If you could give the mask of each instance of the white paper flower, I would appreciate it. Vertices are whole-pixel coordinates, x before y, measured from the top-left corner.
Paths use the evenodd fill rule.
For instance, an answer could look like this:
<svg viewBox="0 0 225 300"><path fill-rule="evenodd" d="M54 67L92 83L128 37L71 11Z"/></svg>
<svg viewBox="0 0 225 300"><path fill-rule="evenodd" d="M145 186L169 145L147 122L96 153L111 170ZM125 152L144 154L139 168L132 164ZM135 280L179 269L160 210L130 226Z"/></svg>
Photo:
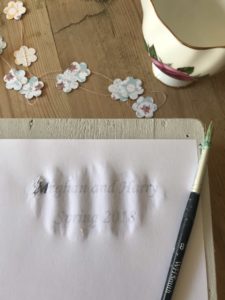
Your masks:
<svg viewBox="0 0 225 300"><path fill-rule="evenodd" d="M0 54L2 54L4 49L5 49L7 45L5 41L4 41L2 36L0 36Z"/></svg>
<svg viewBox="0 0 225 300"><path fill-rule="evenodd" d="M77 89L79 86L79 82L78 84L76 76L74 76L73 72L67 69L64 73L57 75L56 80L57 80L56 85L56 86L59 90L63 90L65 93L69 93L73 90Z"/></svg>
<svg viewBox="0 0 225 300"><path fill-rule="evenodd" d="M16 20L20 20L23 14L25 14L26 10L22 1L10 1L7 6L3 11L6 15L6 18L10 20L14 19Z"/></svg>
<svg viewBox="0 0 225 300"><path fill-rule="evenodd" d="M86 63L82 62L82 63L73 62L69 67L67 70L71 71L78 82L82 83L86 81L87 77L90 76L91 72L88 68Z"/></svg>
<svg viewBox="0 0 225 300"><path fill-rule="evenodd" d="M144 90L142 87L142 81L138 79L136 79L132 77L128 77L124 80L118 79L114 80L113 84L108 87L109 92L112 94L111 96L114 100L127 101L128 99L135 100L137 99L139 95L143 94Z"/></svg>
<svg viewBox="0 0 225 300"><path fill-rule="evenodd" d="M15 63L18 65L23 65L21 66L27 67L31 65L31 64L37 60L36 51L36 50L32 48L28 48L27 46L21 46L21 48L17 51L14 52L15 59Z"/></svg>
<svg viewBox="0 0 225 300"><path fill-rule="evenodd" d="M23 85L22 89L20 91L21 94L25 96L26 99L30 100L35 97L38 97L42 95L42 90L44 86L44 83L37 78L36 76L32 76L25 85Z"/></svg>
<svg viewBox="0 0 225 300"><path fill-rule="evenodd" d="M153 98L151 97L139 97L136 103L133 104L132 107L133 110L136 111L136 116L139 118L151 118L154 116L154 112L157 111L157 106L154 102Z"/></svg>
<svg viewBox="0 0 225 300"><path fill-rule="evenodd" d="M109 92L113 95L110 96L115 100L119 100L123 101L123 100L121 99L125 99L124 101L129 100L128 99L127 97L127 93L125 87L123 85L123 81L120 79L115 79L113 83L113 84L108 87Z"/></svg>
<svg viewBox="0 0 225 300"><path fill-rule="evenodd" d="M133 100L135 100L139 97L138 96L144 93L144 89L142 87L142 81L139 79L135 79L132 77L127 77L126 81L125 79L123 83L123 84L126 88L128 95L129 98Z"/></svg>
<svg viewBox="0 0 225 300"><path fill-rule="evenodd" d="M11 69L8 74L4 76L4 80L6 84L6 88L9 89L13 89L17 91L19 91L22 89L23 85L27 83L28 80L26 76L25 76L26 74L24 70L21 70Z"/></svg>
<svg viewBox="0 0 225 300"><path fill-rule="evenodd" d="M81 63L73 62L65 71L64 73L57 75L56 80L56 87L61 90L62 90L66 93L70 93L71 91L76 89L79 87L79 83L82 83L86 81L88 76L92 73L91 72L88 68L86 63Z"/></svg>

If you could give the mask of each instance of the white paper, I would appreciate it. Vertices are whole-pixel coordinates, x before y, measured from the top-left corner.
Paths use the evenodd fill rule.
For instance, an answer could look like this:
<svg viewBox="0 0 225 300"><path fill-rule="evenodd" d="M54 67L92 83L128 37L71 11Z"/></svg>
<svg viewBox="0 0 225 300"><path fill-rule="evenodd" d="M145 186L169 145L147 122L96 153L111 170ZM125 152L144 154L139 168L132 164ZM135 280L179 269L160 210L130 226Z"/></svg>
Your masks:
<svg viewBox="0 0 225 300"><path fill-rule="evenodd" d="M15 300L75 300L160 300L180 224L193 181L197 165L197 149L195 141L185 140L0 140L0 299ZM207 278L201 213L199 209L176 288L173 300L207 300Z"/></svg>

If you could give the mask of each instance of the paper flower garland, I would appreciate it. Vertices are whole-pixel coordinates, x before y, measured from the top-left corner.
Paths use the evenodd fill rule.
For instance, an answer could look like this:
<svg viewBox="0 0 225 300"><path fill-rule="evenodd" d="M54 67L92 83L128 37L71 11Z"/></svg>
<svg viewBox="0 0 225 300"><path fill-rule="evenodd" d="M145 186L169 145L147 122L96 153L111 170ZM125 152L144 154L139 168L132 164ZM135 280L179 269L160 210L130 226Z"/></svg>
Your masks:
<svg viewBox="0 0 225 300"><path fill-rule="evenodd" d="M4 76L4 80L6 84L6 88L10 90L20 91L23 85L27 83L28 79L25 77L25 73L26 74L24 70L21 70L11 69L8 74Z"/></svg>
<svg viewBox="0 0 225 300"><path fill-rule="evenodd" d="M155 111L157 111L157 106L154 102L153 98L151 97L139 97L136 103L133 104L132 107L133 110L136 111L136 116L139 118L152 118L154 114Z"/></svg>
<svg viewBox="0 0 225 300"><path fill-rule="evenodd" d="M14 68L12 68L7 75L4 76L4 81L7 89L16 91L25 96L29 101L35 97L38 97L42 95L42 90L44 87L44 83L35 76L30 77L32 78L27 78L25 70L17 70ZM28 68L31 64L37 60L36 50L32 48L28 48L27 46L21 46L20 49L14 52L15 60L15 65L21 65ZM7 19L12 20L10 19L20 20L22 16L26 11L26 9L22 1L10 1L7 6L3 11L6 15ZM0 55L6 47L6 44L0 35Z"/></svg>
<svg viewBox="0 0 225 300"><path fill-rule="evenodd" d="M9 20L15 19L16 20L20 20L23 14L25 14L26 10L22 1L11 1L7 4L9 5L2 11L6 14L6 18Z"/></svg>
<svg viewBox="0 0 225 300"><path fill-rule="evenodd" d="M111 93L111 97L116 100L119 100L123 102L127 101L129 99L134 100L138 99L136 103L133 104L132 108L136 113L137 118L153 118L154 113L157 109L157 105L154 103L153 98L149 97L139 97L139 95L143 94L144 90L142 86L142 82L140 79L136 79L132 77L127 77L125 80L115 79L112 84L108 88L109 92ZM69 93L79 88L79 83L85 82L87 78L92 72L87 68L87 63L80 63L74 62L62 73L57 75L56 80L56 87L60 90L64 91L65 93Z"/></svg>
<svg viewBox="0 0 225 300"><path fill-rule="evenodd" d="M20 94L24 95L26 99L30 100L36 97L36 98L42 95L42 90L44 87L44 83L41 81L35 76L32 76L25 85L24 84L21 90L20 89Z"/></svg>
<svg viewBox="0 0 225 300"><path fill-rule="evenodd" d="M82 83L86 81L88 76L90 76L91 72L88 68L86 63L82 62L82 63L73 62L69 67L68 70L73 74L75 79L79 82Z"/></svg>
<svg viewBox="0 0 225 300"><path fill-rule="evenodd" d="M88 68L86 63L81 63L73 62L66 70L64 73L57 75L56 80L56 86L59 90L63 90L65 93L69 93L73 90L77 89L79 87L79 83L82 83L86 81L88 76L90 76L91 72Z"/></svg>
<svg viewBox="0 0 225 300"><path fill-rule="evenodd" d="M25 67L26 67L30 66L33 62L37 61L36 50L32 48L28 48L27 46L21 46L21 48L17 51L14 52L15 60L16 65L21 65Z"/></svg>
<svg viewBox="0 0 225 300"><path fill-rule="evenodd" d="M10 90L14 90L25 96L26 99L30 100L34 98L34 97L38 97L42 95L42 89L44 88L44 84L43 82L38 80L38 78L34 76L28 79L26 76L26 71L22 70L11 69L9 73L3 77L6 84L6 88Z"/></svg>
<svg viewBox="0 0 225 300"><path fill-rule="evenodd" d="M0 36L0 54L2 54L4 49L8 46L7 45L5 41L4 41L2 36Z"/></svg>
<svg viewBox="0 0 225 300"><path fill-rule="evenodd" d="M108 89L111 94L112 99L117 100L123 101L127 101L129 99L135 100L139 97L138 96L143 94L144 90L142 87L142 81L138 79L134 79L133 77L127 77L126 79L122 81L121 79L115 79L112 85L109 86Z"/></svg>
<svg viewBox="0 0 225 300"><path fill-rule="evenodd" d="M142 97L144 96L139 97L140 94L141 96L144 92L144 89L142 87L142 82L140 79L136 79L132 77L127 77L125 80L117 79L114 80L112 84L108 87L108 89L111 94L111 98L115 100L118 100L123 102L128 101L128 99L134 100L138 99L137 102L132 105L132 109L136 112L136 116L139 118L151 118L154 116L154 112L157 111L157 106L154 102L152 97Z"/></svg>
<svg viewBox="0 0 225 300"><path fill-rule="evenodd" d="M128 77L124 80L118 79L112 80L103 74L99 73L93 73L108 79L112 82L108 88L108 90L111 94L111 98L123 102L130 100L137 100L137 102L132 105L132 109L135 111L138 118L149 118L153 117L154 113L157 109L157 106L151 97L143 97L144 90L142 86L142 81L131 76ZM4 80L7 90L14 90L18 92L22 95L29 101L42 95L42 91L44 87L44 83L37 77L32 75L28 78L24 70L18 70L12 67L8 74L4 76ZM62 73L61 73L56 76L56 87L66 93L69 93L79 88L82 83L86 82L87 78L91 75L91 71L88 68L87 64L83 62L80 63L76 62L72 62L68 68ZM32 63L36 62L38 58L36 54L36 50L23 45L20 49L14 52L15 62L16 65L20 65L24 67L29 67ZM11 20L14 19L19 21L26 11L23 1L9 1L7 6L4 10L7 19ZM0 54L2 54L7 45L0 35ZM5 61L8 65L7 61Z"/></svg>
<svg viewBox="0 0 225 300"><path fill-rule="evenodd" d="M67 70L62 74L59 74L56 79L57 79L56 87L60 90L62 90L64 91L62 92L69 93L73 90L77 89L79 87L79 83L75 80L71 71Z"/></svg>

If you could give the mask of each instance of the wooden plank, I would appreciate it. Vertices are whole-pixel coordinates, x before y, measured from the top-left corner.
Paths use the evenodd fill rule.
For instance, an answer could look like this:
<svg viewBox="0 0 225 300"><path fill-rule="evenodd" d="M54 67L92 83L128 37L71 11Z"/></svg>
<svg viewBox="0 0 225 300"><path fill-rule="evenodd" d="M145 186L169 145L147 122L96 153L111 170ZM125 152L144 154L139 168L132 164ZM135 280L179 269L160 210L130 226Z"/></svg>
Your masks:
<svg viewBox="0 0 225 300"><path fill-rule="evenodd" d="M118 78L126 78L129 74L143 79L143 56L138 53L145 53L143 39L141 32L141 27L136 25L140 20L140 15L136 8L136 4L131 1L128 9L127 1L98 1L66 0L62 1L58 0L56 6L54 1L47 1L47 5L60 61L64 69L74 60L87 62L91 70L102 73L113 79ZM112 100L107 90L110 81L106 80L100 76L93 75L83 86L95 92L99 95L91 94L85 91L79 90L66 96L69 102L73 102L73 117L99 117L110 118L116 113L118 117L134 117L134 113L131 108L131 102L123 105ZM149 66L145 65L144 71L146 74L149 70ZM105 96L100 95L105 93Z"/></svg>
<svg viewBox="0 0 225 300"><path fill-rule="evenodd" d="M199 145L204 137L204 130L202 125L198 120L190 119L171 119L141 120L125 120L119 119L115 120L97 119L82 120L74 119L61 120L57 119L33 119L27 120L8 119L0 121L0 138L26 138L30 139L45 138L71 138L84 139L94 138L101 139L106 138L119 139L123 138L134 139L150 138L165 139L195 139ZM203 190L203 200L202 204L204 235L208 274L209 296L209 300L217 300L216 276L215 269L214 251L210 201L208 185L208 175Z"/></svg>
<svg viewBox="0 0 225 300"><path fill-rule="evenodd" d="M130 75L144 79L149 77L149 66L146 62L147 53L145 52L140 23L141 19L140 9L133 0L128 8L126 1L87 1L79 0L47 1L27 0L26 5L29 11L22 20L25 29L24 42L38 50L39 60L31 67L31 71L40 75L53 71L62 71L74 60L87 62L91 70L102 73L113 79L118 77L125 78ZM136 117L131 108L132 102L122 104L112 100L107 90L110 81L96 75L91 77L83 87L90 90L97 95L85 91L80 89L68 95L56 90L54 82L56 76L53 74L43 78L46 83L45 95L32 107L23 102L23 98L16 93L10 92L4 95L2 105L2 116L7 117L11 116L26 117L48 117L71 117L113 117L116 113L118 117ZM3 56L13 64L13 53L21 44L21 32L19 22L10 22L5 20L5 16L1 15L2 22L1 33L10 44ZM4 67L0 74L1 78L7 72L8 66ZM5 91L1 83L2 96ZM123 24L126 18L127 23Z"/></svg>
<svg viewBox="0 0 225 300"><path fill-rule="evenodd" d="M44 96L34 104L30 105L25 101L23 96L13 91L6 91L2 79L0 85L1 100L0 103L0 110L5 117L20 115L32 115L36 117L42 116L46 117L49 113L53 116L70 116L70 110L69 103L64 99L64 95L59 93L55 88L55 85L52 73L48 76L42 76L47 73L55 71L59 72L61 68L54 40L52 33L47 11L43 1L37 1L27 0L26 5L28 9L27 13L21 21L9 21L5 19L5 16L1 15L1 34L7 42L8 46L4 52L4 57L12 67L16 67L13 53L17 50L24 44L37 50L38 57L38 61L29 68L29 76L35 75L41 78L46 83L46 87L44 91ZM0 71L1 78L10 70L9 66L2 61L0 61L1 70ZM3 2L1 2L1 10L3 7Z"/></svg>

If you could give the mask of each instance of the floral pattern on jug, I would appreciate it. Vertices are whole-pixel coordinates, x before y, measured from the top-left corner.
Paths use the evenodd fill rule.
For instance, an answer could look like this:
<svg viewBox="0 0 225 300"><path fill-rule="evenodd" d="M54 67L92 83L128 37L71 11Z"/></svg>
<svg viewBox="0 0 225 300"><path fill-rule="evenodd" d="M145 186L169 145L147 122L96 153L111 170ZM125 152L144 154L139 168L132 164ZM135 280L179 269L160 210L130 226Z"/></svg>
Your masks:
<svg viewBox="0 0 225 300"><path fill-rule="evenodd" d="M170 76L175 79L185 81L191 81L191 82L199 78L199 76L191 76L191 75L194 71L194 67L184 67L176 69L172 67L172 64L167 64L163 62L162 61L158 56L154 46L153 44L150 48L146 43L146 46L148 53L151 57L152 63L160 70L167 75Z"/></svg>

